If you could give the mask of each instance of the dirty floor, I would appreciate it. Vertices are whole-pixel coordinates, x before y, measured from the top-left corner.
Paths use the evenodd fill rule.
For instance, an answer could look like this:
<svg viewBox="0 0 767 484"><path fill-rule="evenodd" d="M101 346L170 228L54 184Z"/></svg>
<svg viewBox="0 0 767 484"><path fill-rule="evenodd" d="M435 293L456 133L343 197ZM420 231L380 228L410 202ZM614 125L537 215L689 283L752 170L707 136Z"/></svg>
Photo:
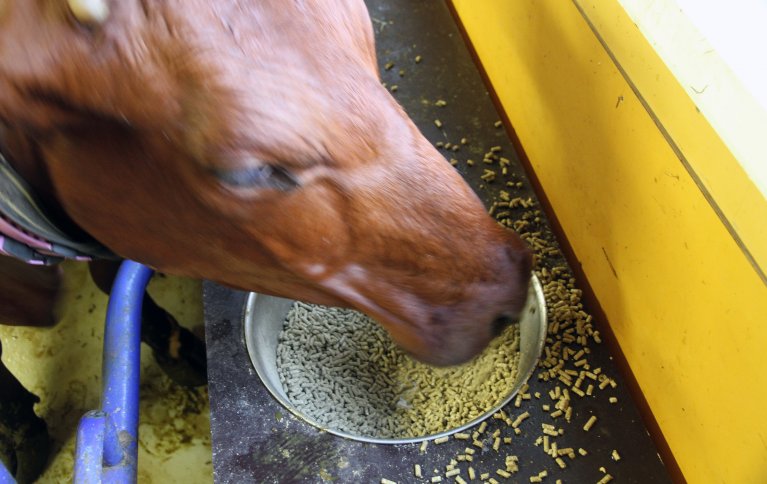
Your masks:
<svg viewBox="0 0 767 484"><path fill-rule="evenodd" d="M47 329L0 326L0 339L3 345L3 361L25 386L42 398L35 411L47 421L54 444L48 468L38 483L71 482L76 427L79 419L86 411L98 408L99 403L103 328L107 299L91 281L85 264L68 263L64 265L66 290L62 314L57 326ZM191 484L212 482L211 450L208 396L206 388L191 390L174 385L160 370L147 347L142 345L142 373L141 377L138 482L143 484L180 482ZM201 327L203 323L200 282L180 278L156 276L150 284L150 292L160 304L175 316L181 324L190 328Z"/></svg>

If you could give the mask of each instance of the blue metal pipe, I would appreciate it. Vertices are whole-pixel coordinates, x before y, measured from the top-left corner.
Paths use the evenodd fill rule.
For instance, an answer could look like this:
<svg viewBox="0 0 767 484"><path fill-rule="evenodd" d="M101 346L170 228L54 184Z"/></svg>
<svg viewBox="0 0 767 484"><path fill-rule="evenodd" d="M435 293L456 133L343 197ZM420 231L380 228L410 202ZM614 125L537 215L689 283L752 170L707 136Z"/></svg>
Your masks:
<svg viewBox="0 0 767 484"><path fill-rule="evenodd" d="M139 402L140 352L140 332L142 303L146 286L152 274L152 270L133 261L123 261L113 285L107 311L104 339L102 411L88 413L79 423L75 465L75 484L96 482L125 484L137 482L137 450ZM98 464L99 473L95 475L94 458Z"/></svg>
<svg viewBox="0 0 767 484"><path fill-rule="evenodd" d="M124 455L120 437L111 416L107 416L103 424L104 426L104 433L103 462L106 467L117 466L120 464L123 459Z"/></svg>
<svg viewBox="0 0 767 484"><path fill-rule="evenodd" d="M99 484L101 480L103 461L104 435L106 416L102 411L90 411L83 416L78 426L76 438L76 457L74 465L74 482L78 484Z"/></svg>
<svg viewBox="0 0 767 484"><path fill-rule="evenodd" d="M0 461L0 484L15 484L15 480L7 469L2 461Z"/></svg>

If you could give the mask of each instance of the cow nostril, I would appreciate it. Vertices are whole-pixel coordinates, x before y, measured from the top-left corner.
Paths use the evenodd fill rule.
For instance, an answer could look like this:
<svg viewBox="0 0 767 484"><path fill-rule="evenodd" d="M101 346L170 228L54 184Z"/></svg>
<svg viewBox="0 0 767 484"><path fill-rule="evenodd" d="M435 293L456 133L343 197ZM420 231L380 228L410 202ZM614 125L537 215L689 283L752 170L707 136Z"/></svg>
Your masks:
<svg viewBox="0 0 767 484"><path fill-rule="evenodd" d="M494 336L499 336L503 331L503 330L514 322L514 319L506 315L502 315L494 320L492 329Z"/></svg>

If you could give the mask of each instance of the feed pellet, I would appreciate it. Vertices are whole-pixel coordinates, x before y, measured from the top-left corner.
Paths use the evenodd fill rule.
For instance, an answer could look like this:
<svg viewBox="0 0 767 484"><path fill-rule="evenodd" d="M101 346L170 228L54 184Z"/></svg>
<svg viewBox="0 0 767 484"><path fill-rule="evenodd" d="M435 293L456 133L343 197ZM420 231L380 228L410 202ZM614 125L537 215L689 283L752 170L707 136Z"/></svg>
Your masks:
<svg viewBox="0 0 767 484"><path fill-rule="evenodd" d="M511 391L517 379L519 354L519 325L510 325L500 337L493 340L484 352L467 364L455 367L437 368L415 361L398 348L381 326L369 317L353 310L327 307L295 302L288 314L277 346L277 364L280 380L289 399L299 410L328 428L373 438L410 438L430 435L455 428L469 422L499 404Z"/></svg>

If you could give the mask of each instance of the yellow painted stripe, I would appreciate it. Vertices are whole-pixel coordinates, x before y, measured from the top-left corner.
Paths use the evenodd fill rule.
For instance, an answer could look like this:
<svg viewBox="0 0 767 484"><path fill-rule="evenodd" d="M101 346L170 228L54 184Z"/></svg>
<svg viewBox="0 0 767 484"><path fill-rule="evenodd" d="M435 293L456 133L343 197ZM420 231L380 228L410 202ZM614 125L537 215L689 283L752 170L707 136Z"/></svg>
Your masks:
<svg viewBox="0 0 767 484"><path fill-rule="evenodd" d="M691 482L763 482L767 472L767 419L760 417L767 394L767 353L767 288L670 144L573 3L556 0L452 0L455 7L575 253L583 267L638 382L686 478ZM747 195L729 154L721 150L705 121L690 119L676 83L671 75L635 80L639 91L684 152L690 164L756 257L762 260L767 244L753 246L761 235L758 223L733 198L733 191ZM588 2L589 15L600 10L596 27L613 21L616 32L605 34L606 44L633 76L637 52L647 56L645 39L623 31L614 0ZM749 199L755 214L765 213L764 201ZM652 67L657 71L664 69L657 56Z"/></svg>

